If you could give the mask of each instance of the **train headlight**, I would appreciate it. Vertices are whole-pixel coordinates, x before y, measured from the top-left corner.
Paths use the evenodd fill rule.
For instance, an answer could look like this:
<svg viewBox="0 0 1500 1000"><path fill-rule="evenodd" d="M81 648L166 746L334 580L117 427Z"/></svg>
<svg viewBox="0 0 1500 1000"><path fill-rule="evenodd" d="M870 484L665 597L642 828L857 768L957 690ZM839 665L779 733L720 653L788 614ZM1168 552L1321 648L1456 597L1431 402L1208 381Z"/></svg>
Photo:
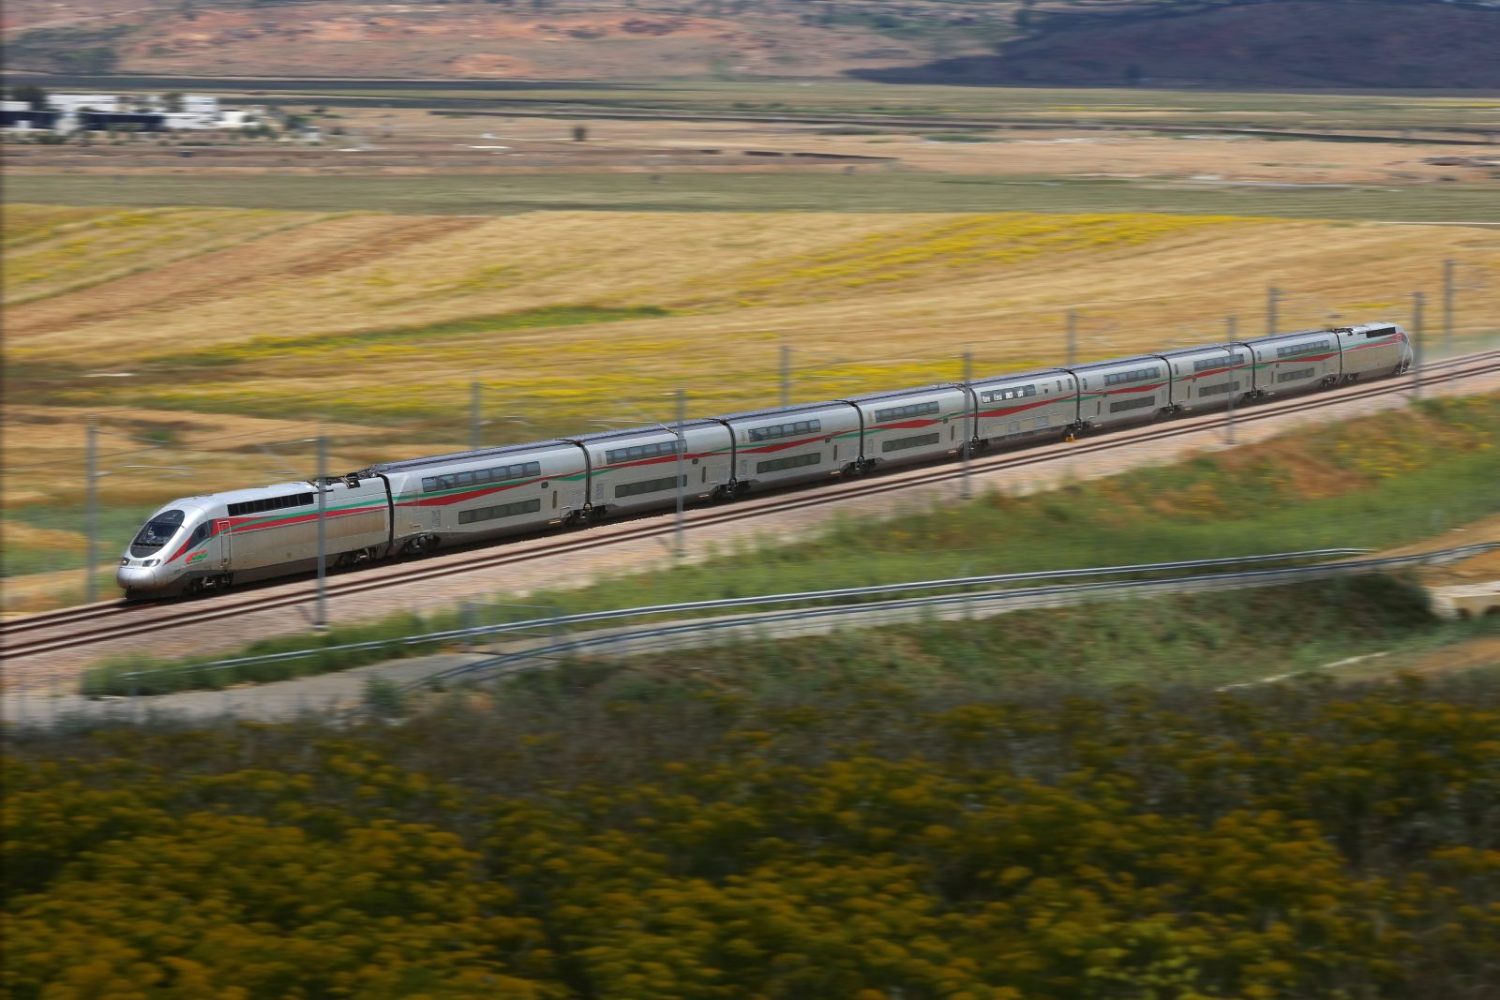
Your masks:
<svg viewBox="0 0 1500 1000"><path fill-rule="evenodd" d="M152 567L157 565L162 561L158 558L152 558L145 561L141 564L144 567Z"/></svg>
<svg viewBox="0 0 1500 1000"><path fill-rule="evenodd" d="M128 566L131 560L127 557L120 559L120 566Z"/></svg>

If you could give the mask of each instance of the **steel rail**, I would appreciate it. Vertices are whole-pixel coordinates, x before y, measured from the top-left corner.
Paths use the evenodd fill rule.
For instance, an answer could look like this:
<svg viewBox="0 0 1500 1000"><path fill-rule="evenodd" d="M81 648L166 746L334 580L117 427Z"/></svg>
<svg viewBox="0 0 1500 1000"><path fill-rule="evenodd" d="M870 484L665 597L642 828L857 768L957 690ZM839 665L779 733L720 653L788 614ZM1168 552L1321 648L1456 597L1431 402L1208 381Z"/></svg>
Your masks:
<svg viewBox="0 0 1500 1000"><path fill-rule="evenodd" d="M0 626L6 657L14 659L177 627L185 627L256 612L306 604L311 599L299 580L294 591L257 596L254 592L231 593L184 616L184 603L170 602L140 605L120 600L34 616ZM656 513L612 523L615 531L542 535L505 545L475 546L440 554L408 569L355 573L346 581L328 583L328 599L566 554L576 551L666 536L674 530L671 514ZM772 494L753 495L728 506L701 506L689 510L688 530L725 524L821 505L836 499L861 498L959 480L964 472L946 463L892 470L865 478L843 479ZM1183 436L1224 426L1229 420L1225 409L1186 416L1175 422L1136 426L1073 442L1064 453L1051 443L973 458L971 474L978 475ZM1238 426L1355 401L1408 392L1412 382L1402 378L1389 378L1317 394L1235 408L1233 419ZM1423 387L1500 371L1500 349L1444 361L1428 367L1443 369L1422 379ZM11 635L101 621L100 627L13 643ZM459 562L456 556L486 553ZM112 625L109 620L121 617L128 620Z"/></svg>

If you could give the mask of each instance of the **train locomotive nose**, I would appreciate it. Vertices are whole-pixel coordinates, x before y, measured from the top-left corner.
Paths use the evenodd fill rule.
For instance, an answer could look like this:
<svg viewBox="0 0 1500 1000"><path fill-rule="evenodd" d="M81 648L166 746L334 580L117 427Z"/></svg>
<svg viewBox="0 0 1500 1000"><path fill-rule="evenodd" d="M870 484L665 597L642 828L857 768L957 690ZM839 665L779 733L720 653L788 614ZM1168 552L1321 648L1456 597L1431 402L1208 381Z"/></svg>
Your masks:
<svg viewBox="0 0 1500 1000"><path fill-rule="evenodd" d="M137 564L138 565L122 565L117 572L116 581L119 586L128 592L143 592L155 589L158 585L157 572L155 568Z"/></svg>

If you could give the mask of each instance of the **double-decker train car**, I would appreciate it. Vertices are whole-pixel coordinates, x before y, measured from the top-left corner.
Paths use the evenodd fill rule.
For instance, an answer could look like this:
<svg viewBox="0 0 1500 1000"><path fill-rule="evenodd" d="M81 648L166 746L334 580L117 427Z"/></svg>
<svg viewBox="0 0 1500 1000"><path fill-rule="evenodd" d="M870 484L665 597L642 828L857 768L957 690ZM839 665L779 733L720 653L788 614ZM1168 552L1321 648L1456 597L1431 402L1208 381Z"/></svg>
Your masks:
<svg viewBox="0 0 1500 1000"><path fill-rule="evenodd" d="M1068 369L1078 381L1079 408L1077 422L1081 430L1096 430L1149 420L1172 410L1168 363L1158 356L1142 355L1083 365Z"/></svg>
<svg viewBox="0 0 1500 1000"><path fill-rule="evenodd" d="M1156 356L1167 364L1170 383L1170 404L1174 413L1228 405L1230 401L1242 398L1252 391L1249 359L1251 349L1244 345L1232 343L1168 351Z"/></svg>
<svg viewBox="0 0 1500 1000"><path fill-rule="evenodd" d="M398 552L419 553L446 541L467 540L532 531L567 520L586 506L587 472L584 456L573 442L554 440L375 465L359 473L385 481L392 508L392 529L389 542Z"/></svg>
<svg viewBox="0 0 1500 1000"><path fill-rule="evenodd" d="M349 475L177 499L155 511L124 552L116 579L129 598L202 591L311 569L317 565L320 522L328 565L348 565L455 544L655 509L769 488L864 472L872 467L938 460L972 446L1003 446L1055 435L1058 439L1172 415L1404 372L1414 360L1407 334L1395 324L1375 323L1170 350L1132 357L684 421L681 429L666 424L372 465Z"/></svg>
<svg viewBox="0 0 1500 1000"><path fill-rule="evenodd" d="M1338 334L1330 330L1311 330L1259 338L1244 342L1251 349L1255 375L1255 394L1257 398L1293 393L1319 387L1330 387L1342 380L1342 362Z"/></svg>
<svg viewBox="0 0 1500 1000"><path fill-rule="evenodd" d="M732 479L733 454L731 432L720 420L696 419L682 423L680 441L676 425L601 432L570 439L582 452L587 465L590 516L599 519L616 512L625 512L661 506L665 501L673 504L680 488L689 500L703 499L727 490Z"/></svg>
<svg viewBox="0 0 1500 1000"><path fill-rule="evenodd" d="M904 390L868 393L843 400L856 410L860 424L860 472L883 465L907 464L935 459L962 448L966 437L972 437L972 393L963 386L949 383Z"/></svg>
<svg viewBox="0 0 1500 1000"><path fill-rule="evenodd" d="M978 380L971 389L977 411L975 436L980 444L1004 445L1021 442L1025 439L1068 432L1077 426L1079 417L1079 381L1073 372L1060 368L1050 368Z"/></svg>
<svg viewBox="0 0 1500 1000"><path fill-rule="evenodd" d="M739 492L826 478L852 467L857 468L861 460L861 426L858 408L844 401L821 403L748 411L721 418L733 438L735 466L735 491Z"/></svg>

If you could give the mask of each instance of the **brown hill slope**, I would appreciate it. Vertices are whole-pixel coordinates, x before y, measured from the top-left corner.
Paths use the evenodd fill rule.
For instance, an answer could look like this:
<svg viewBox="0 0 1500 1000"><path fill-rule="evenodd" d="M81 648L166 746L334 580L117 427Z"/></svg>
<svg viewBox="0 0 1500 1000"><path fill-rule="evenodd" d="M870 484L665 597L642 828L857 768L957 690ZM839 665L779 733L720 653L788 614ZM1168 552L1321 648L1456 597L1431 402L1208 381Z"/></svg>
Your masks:
<svg viewBox="0 0 1500 1000"><path fill-rule="evenodd" d="M631 0L628 5L599 0L500 0L488 3L420 4L339 0L10 0L4 19L10 69L71 73L117 72L218 76L250 76L535 79L634 79L751 76L833 76L852 68L918 64L945 55L978 54L1012 31L1013 0L987 5L978 14L938 0L872 0L835 15L793 0ZM905 15L879 13L900 6Z"/></svg>
<svg viewBox="0 0 1500 1000"><path fill-rule="evenodd" d="M1114 12L1093 17L1049 18L1042 33L1001 45L996 54L948 59L917 67L895 67L874 71L853 70L851 76L888 82L997 84L1001 83L1193 85L1218 86L1489 89L1500 87L1500 8L1457 7L1440 3L1292 2L1249 3L1177 14L1156 8L1133 15Z"/></svg>

